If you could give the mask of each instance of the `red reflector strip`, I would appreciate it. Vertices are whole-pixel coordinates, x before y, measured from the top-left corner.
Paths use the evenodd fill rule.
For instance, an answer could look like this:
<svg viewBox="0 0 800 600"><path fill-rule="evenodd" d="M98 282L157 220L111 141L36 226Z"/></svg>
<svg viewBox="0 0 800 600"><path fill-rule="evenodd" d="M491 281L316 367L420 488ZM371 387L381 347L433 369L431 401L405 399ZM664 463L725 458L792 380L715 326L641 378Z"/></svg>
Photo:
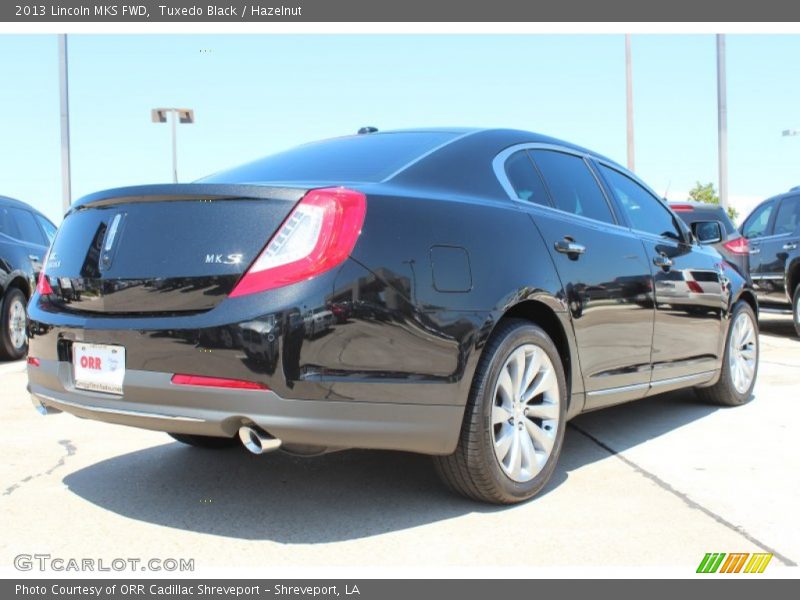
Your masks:
<svg viewBox="0 0 800 600"><path fill-rule="evenodd" d="M686 281L688 289L692 292L697 293L703 293L703 289L702 288L697 282L693 280Z"/></svg>
<svg viewBox="0 0 800 600"><path fill-rule="evenodd" d="M690 211L694 210L694 206L687 204L670 204L670 207L673 211L682 212Z"/></svg>
<svg viewBox="0 0 800 600"><path fill-rule="evenodd" d="M27 356L27 364L31 366L38 367L40 366L40 361L38 358L29 356L28 358Z"/></svg>
<svg viewBox="0 0 800 600"><path fill-rule="evenodd" d="M185 385L239 389L262 390L269 390L267 385L257 382L234 379L211 377L195 375L181 374L174 374L171 379L172 383L178 385Z"/></svg>

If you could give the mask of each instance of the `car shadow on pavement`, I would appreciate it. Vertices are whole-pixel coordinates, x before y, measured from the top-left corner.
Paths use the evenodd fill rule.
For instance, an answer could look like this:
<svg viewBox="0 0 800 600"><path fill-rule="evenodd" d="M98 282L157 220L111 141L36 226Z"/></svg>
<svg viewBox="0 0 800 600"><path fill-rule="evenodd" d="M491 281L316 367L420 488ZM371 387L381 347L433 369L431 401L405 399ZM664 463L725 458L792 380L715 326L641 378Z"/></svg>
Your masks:
<svg viewBox="0 0 800 600"><path fill-rule="evenodd" d="M129 518L180 529L247 540L270 540L282 543L314 544L362 538L403 530L476 512L490 512L504 509L470 501L450 493L439 481L429 457L402 452L354 450L307 458L295 457L279 452L261 456L253 456L240 447L214 451L192 448L176 442L121 455L92 465L66 476L63 480L71 492L98 506ZM566 471L555 472L544 494L566 480Z"/></svg>
<svg viewBox="0 0 800 600"><path fill-rule="evenodd" d="M576 434L591 440L597 446L605 450L605 456L622 452L708 416L720 410L731 410L727 408L704 403L697 397L692 389L682 389L580 415L570 422L567 432L568 436L571 430Z"/></svg>
<svg viewBox="0 0 800 600"><path fill-rule="evenodd" d="M242 539L311 544L363 538L446 520L474 512L486 513L509 510L466 500L447 491L438 479L428 456L384 451L345 451L312 458L299 458L279 453L255 457L239 447L215 451L191 448L178 443L170 443L111 458L68 475L63 479L71 492L96 505L129 518L184 530ZM579 428L601 438L611 434L614 449L623 450L707 415L717 409L699 403L689 391L661 396L579 417L575 422ZM609 451L570 426L557 469L539 499L567 481L570 472L609 456Z"/></svg>
<svg viewBox="0 0 800 600"><path fill-rule="evenodd" d="M798 340L799 339L793 323L791 315L784 316L762 315L759 319L759 329L761 334Z"/></svg>

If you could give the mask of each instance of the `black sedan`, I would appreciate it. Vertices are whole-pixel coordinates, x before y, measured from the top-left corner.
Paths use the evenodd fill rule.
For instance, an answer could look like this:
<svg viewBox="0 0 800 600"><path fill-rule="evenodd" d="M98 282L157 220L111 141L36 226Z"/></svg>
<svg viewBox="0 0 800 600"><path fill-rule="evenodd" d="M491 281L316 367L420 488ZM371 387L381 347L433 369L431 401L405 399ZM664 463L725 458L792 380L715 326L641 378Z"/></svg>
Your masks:
<svg viewBox="0 0 800 600"><path fill-rule="evenodd" d="M2 299L0 306L0 358L15 360L23 357L28 349L26 305L33 292L47 249L55 234L57 228L47 218L28 204L8 197L0 196L0 292Z"/></svg>
<svg viewBox="0 0 800 600"><path fill-rule="evenodd" d="M692 386L700 397L717 404L738 405L750 400L758 368L757 300L745 279L710 246L723 236L716 221L703 226L700 241L644 183L611 160L571 144L533 133L509 130L439 129L362 134L309 144L185 185L162 185L106 190L81 199L70 211L58 233L30 307L29 386L39 412L64 411L83 417L168 432L182 443L209 448L233 445L237 436L255 454L278 449L306 456L346 448L392 449L431 454L444 481L456 491L483 502L510 503L530 498L546 485L561 450L567 420L582 412Z"/></svg>

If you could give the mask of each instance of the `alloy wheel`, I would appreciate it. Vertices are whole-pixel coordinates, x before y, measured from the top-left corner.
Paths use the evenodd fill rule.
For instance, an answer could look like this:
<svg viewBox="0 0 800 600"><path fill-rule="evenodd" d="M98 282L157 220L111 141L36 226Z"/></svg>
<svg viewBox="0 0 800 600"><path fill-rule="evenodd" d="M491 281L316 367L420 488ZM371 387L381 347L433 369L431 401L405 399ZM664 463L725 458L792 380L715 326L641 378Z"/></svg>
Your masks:
<svg viewBox="0 0 800 600"><path fill-rule="evenodd" d="M492 412L493 444L496 458L505 474L511 479L518 482L527 482L534 478L546 464L555 443L558 429L560 396L558 382L551 359L543 349L533 344L525 344L517 348L509 355L500 371L494 390Z"/></svg>
<svg viewBox="0 0 800 600"><path fill-rule="evenodd" d="M22 349L27 341L27 319L25 307L21 300L15 298L9 308L8 324L9 338L13 347L18 350Z"/></svg>
<svg viewBox="0 0 800 600"><path fill-rule="evenodd" d="M752 319L749 314L742 312L735 318L729 340L729 364L733 384L738 393L744 393L750 388L755 374L757 345L755 329Z"/></svg>

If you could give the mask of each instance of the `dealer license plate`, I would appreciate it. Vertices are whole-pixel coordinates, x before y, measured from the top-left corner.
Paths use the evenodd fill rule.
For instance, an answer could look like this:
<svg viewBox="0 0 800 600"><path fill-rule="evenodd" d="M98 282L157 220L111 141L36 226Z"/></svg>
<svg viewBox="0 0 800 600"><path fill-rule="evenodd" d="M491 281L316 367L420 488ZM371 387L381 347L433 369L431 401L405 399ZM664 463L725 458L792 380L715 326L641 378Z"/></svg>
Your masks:
<svg viewBox="0 0 800 600"><path fill-rule="evenodd" d="M125 348L121 346L74 342L72 347L75 388L121 395L123 391L123 383L125 372Z"/></svg>

